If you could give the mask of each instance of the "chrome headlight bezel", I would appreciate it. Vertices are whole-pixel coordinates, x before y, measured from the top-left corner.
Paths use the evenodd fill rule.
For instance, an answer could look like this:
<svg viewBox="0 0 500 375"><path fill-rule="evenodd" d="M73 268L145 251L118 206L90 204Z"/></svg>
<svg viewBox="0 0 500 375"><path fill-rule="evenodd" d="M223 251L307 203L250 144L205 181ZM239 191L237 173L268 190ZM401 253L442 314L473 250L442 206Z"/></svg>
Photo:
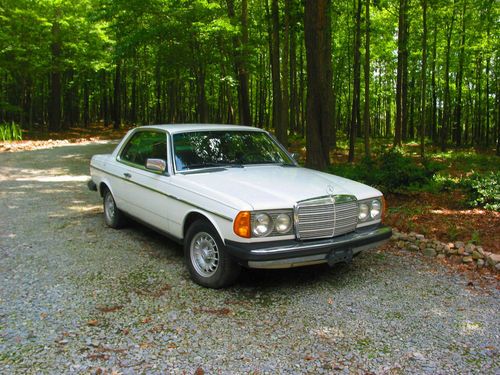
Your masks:
<svg viewBox="0 0 500 375"><path fill-rule="evenodd" d="M375 199L371 201L370 218L375 219L379 218L381 216L382 210L382 204L381 200Z"/></svg>
<svg viewBox="0 0 500 375"><path fill-rule="evenodd" d="M380 221L382 217L383 207L383 197L375 197L377 198L372 198L358 201L358 225L370 223Z"/></svg>
<svg viewBox="0 0 500 375"><path fill-rule="evenodd" d="M284 209L282 210L264 210L251 212L251 237L254 238L272 237L294 235L294 228L293 209ZM269 221L267 225L267 230L264 232L256 230L258 225L263 225L262 220L260 223L258 218L262 218L264 217L268 217ZM284 228L279 225L288 219L288 224Z"/></svg>
<svg viewBox="0 0 500 375"><path fill-rule="evenodd" d="M274 228L278 233L283 234L289 233L293 225L293 221L291 215L290 215L286 213L279 213L274 220Z"/></svg>
<svg viewBox="0 0 500 375"><path fill-rule="evenodd" d="M251 225L251 233L256 237L264 237L271 233L273 229L273 222L272 217L267 214L262 212L252 216Z"/></svg>

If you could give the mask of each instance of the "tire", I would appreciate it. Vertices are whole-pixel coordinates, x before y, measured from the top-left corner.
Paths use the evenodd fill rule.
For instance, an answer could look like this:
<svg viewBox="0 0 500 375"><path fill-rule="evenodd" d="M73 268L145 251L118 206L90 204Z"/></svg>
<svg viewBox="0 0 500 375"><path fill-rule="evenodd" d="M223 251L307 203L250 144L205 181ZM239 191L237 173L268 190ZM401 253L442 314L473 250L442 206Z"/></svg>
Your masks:
<svg viewBox="0 0 500 375"><path fill-rule="evenodd" d="M241 268L235 261L230 258L224 245L217 232L211 224L203 220L197 220L189 228L186 235L184 245L184 252L186 264L191 277L194 282L205 287L216 289L226 287L234 283L239 275Z"/></svg>
<svg viewBox="0 0 500 375"><path fill-rule="evenodd" d="M117 207L113 196L109 189L106 188L103 195L103 201L104 219L107 226L116 229L122 228L125 223L125 218L123 213Z"/></svg>

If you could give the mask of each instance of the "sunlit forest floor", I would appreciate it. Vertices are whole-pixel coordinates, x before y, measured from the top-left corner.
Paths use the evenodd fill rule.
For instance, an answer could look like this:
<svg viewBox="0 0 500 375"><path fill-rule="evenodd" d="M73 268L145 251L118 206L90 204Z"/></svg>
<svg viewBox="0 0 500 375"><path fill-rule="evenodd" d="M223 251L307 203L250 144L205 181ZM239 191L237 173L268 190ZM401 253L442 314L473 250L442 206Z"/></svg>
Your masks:
<svg viewBox="0 0 500 375"><path fill-rule="evenodd" d="M498 171L498 157L494 155L494 149L478 152L472 149L459 149L441 153L436 146L429 145L425 150L429 159L440 165L440 169L436 174L437 179L448 179L445 191L440 187L430 186L399 192L385 193L388 208L386 212L386 222L404 232L414 232L446 242L458 241L469 242L482 246L488 251L500 253L500 212L467 207L465 194L457 182L455 187L453 181L476 172L483 173L491 171ZM0 151L19 151L50 147L70 143L80 143L121 138L130 127L123 127L119 130L114 130L112 126L93 125L87 128L80 127L60 132L50 132L34 131L25 133L22 141L7 143L0 142ZM333 166L347 164L348 146L346 140L339 139L337 149L330 154ZM301 161L305 160L305 141L299 137L291 137L290 150L299 154ZM390 139L372 140L373 156L391 147ZM406 154L419 160L419 144L409 142L403 148ZM363 146L361 138L356 146L356 163L363 157Z"/></svg>

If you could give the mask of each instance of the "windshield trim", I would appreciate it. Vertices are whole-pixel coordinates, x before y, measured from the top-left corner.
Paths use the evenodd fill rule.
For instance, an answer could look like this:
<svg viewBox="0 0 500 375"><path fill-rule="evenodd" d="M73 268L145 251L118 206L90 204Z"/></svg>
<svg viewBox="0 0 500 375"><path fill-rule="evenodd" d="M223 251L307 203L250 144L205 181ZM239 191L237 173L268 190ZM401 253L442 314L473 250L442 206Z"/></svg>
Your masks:
<svg viewBox="0 0 500 375"><path fill-rule="evenodd" d="M265 130L256 128L244 128L242 129L233 129L229 130L223 129L209 129L201 131L199 129L193 130L188 130L171 134L169 134L170 138L171 151L172 161L171 165L175 174L187 175L188 174L218 172L233 168L241 168L259 166L275 166L298 167L298 163L292 156L288 150L280 143L274 135ZM215 166L178 170L175 161L175 148L174 135L192 133L215 132L248 132L263 133L269 136L271 140L280 150L284 152L291 163L282 163L278 162L274 163L242 164L237 165L223 164L219 166Z"/></svg>

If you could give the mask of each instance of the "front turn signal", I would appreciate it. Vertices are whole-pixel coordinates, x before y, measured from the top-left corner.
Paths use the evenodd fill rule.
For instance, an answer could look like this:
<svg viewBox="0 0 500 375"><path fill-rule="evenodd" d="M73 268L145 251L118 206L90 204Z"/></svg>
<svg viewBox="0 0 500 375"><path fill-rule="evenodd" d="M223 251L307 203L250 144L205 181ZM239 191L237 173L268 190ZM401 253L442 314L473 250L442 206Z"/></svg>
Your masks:
<svg viewBox="0 0 500 375"><path fill-rule="evenodd" d="M235 234L241 237L248 238L252 237L251 236L250 217L251 217L250 212L246 211L241 211L243 212L239 212L234 221L233 228Z"/></svg>
<svg viewBox="0 0 500 375"><path fill-rule="evenodd" d="M384 196L382 196L382 204L381 221L383 222L385 220L386 210L386 201Z"/></svg>

